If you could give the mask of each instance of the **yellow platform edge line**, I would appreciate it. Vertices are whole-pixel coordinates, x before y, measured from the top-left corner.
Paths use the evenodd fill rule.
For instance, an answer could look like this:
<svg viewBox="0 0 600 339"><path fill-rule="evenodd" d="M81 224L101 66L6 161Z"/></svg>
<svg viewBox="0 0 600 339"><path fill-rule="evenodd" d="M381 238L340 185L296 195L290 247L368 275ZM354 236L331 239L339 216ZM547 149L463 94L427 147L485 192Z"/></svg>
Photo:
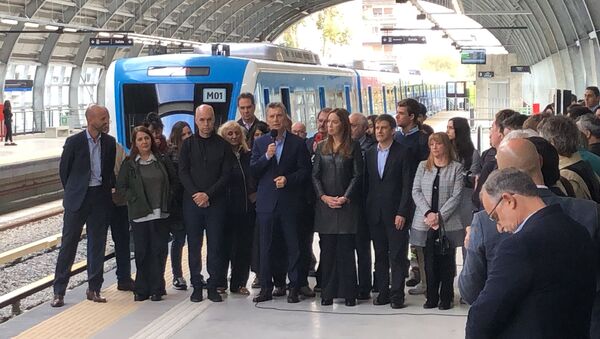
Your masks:
<svg viewBox="0 0 600 339"><path fill-rule="evenodd" d="M62 339L75 338L89 338L100 332L119 320L137 310L143 304L134 302L132 292L117 291L117 284L114 284L102 290L102 294L107 298L107 303L103 304L85 300L42 322L21 333L14 338L19 339L58 338ZM182 256L182 268L184 276L189 276L189 270L187 252L187 244L184 248ZM169 255L165 271L165 279L167 283L171 280L172 274ZM202 254L205 259L206 256L206 246L203 246ZM45 303L39 307L49 307L49 303Z"/></svg>

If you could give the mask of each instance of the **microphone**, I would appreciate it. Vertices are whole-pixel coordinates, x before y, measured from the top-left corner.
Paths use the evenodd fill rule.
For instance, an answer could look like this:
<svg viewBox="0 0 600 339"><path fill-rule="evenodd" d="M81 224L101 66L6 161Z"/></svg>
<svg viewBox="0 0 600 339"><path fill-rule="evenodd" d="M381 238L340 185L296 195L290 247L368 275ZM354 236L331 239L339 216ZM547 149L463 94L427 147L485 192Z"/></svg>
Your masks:
<svg viewBox="0 0 600 339"><path fill-rule="evenodd" d="M274 129L270 130L270 135L272 139L272 140L274 143L278 135L278 131Z"/></svg>

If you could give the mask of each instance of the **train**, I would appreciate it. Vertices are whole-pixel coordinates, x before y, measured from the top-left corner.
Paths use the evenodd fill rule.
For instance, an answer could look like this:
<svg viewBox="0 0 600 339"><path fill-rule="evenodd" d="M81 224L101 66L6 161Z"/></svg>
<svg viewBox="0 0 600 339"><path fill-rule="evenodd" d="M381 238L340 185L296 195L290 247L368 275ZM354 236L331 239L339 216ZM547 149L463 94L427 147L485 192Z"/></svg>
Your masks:
<svg viewBox="0 0 600 339"><path fill-rule="evenodd" d="M351 112L360 112L367 115L376 114L395 114L395 102L407 97L415 97L427 101L443 93L427 90L427 86L409 76L402 77L400 73L362 70L344 67L321 65L317 55L307 51L268 44L242 44L198 46L193 53L157 55L115 60L109 67L106 74L105 103L111 115L111 133L121 145L130 148L130 134L134 126L141 124L148 112L157 112L165 125L164 134L168 136L173 123L182 120L193 126L194 109L201 104L209 104L215 109L215 125L238 118L236 97L242 92L254 93L256 100L256 116L264 122L266 105L271 102L282 102L286 107L292 121L303 121L309 134L316 132L317 113L324 107L342 107Z"/></svg>

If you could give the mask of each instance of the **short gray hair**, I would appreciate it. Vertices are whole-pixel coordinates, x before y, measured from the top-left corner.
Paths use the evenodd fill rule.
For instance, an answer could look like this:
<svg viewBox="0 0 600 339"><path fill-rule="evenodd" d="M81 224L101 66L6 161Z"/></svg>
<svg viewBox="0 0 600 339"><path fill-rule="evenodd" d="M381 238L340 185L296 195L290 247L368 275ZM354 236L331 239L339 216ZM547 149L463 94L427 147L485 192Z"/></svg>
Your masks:
<svg viewBox="0 0 600 339"><path fill-rule="evenodd" d="M493 200L499 199L503 193L517 194L529 197L539 196L537 191L537 187L529 175L513 167L503 169L494 171L490 175L485 182L482 188Z"/></svg>
<svg viewBox="0 0 600 339"><path fill-rule="evenodd" d="M565 116L552 116L543 120L538 127L538 132L555 147L559 155L569 157L578 150L579 142L579 134L580 132L573 120Z"/></svg>
<svg viewBox="0 0 600 339"><path fill-rule="evenodd" d="M506 135L505 135L500 144L500 148L504 145L509 141L515 139L524 139L532 137L536 137L540 135L535 131L531 129L519 129L517 130L513 130Z"/></svg>
<svg viewBox="0 0 600 339"><path fill-rule="evenodd" d="M577 126L582 132L589 131L591 135L597 138L600 138L600 119L593 114L586 114L579 117L576 121Z"/></svg>
<svg viewBox="0 0 600 339"><path fill-rule="evenodd" d="M286 107L283 103L279 102L272 102L267 105L266 110L271 109L279 109L286 117L287 115L287 111Z"/></svg>

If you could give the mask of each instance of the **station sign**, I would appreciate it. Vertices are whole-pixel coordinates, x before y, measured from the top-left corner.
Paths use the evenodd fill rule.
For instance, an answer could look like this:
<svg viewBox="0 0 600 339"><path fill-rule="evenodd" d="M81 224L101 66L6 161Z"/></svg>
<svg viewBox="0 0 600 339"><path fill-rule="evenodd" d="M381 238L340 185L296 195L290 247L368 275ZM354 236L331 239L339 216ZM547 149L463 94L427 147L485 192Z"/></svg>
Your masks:
<svg viewBox="0 0 600 339"><path fill-rule="evenodd" d="M89 39L89 43L91 47L113 47L128 46L132 46L133 44L133 39L131 38L126 37L120 38L113 38L115 37L110 38L106 37L108 38L91 38Z"/></svg>
<svg viewBox="0 0 600 339"><path fill-rule="evenodd" d="M481 71L479 72L478 73L478 77L481 78L493 78L495 74L493 71Z"/></svg>
<svg viewBox="0 0 600 339"><path fill-rule="evenodd" d="M6 79L4 85L4 91L8 92L11 91L31 91L33 87L33 80L24 80L10 79Z"/></svg>
<svg viewBox="0 0 600 339"><path fill-rule="evenodd" d="M426 38L425 36L382 36L381 42L383 45L392 44L425 44L427 43Z"/></svg>
<svg viewBox="0 0 600 339"><path fill-rule="evenodd" d="M514 73L531 73L531 69L530 66L511 66L511 72Z"/></svg>

